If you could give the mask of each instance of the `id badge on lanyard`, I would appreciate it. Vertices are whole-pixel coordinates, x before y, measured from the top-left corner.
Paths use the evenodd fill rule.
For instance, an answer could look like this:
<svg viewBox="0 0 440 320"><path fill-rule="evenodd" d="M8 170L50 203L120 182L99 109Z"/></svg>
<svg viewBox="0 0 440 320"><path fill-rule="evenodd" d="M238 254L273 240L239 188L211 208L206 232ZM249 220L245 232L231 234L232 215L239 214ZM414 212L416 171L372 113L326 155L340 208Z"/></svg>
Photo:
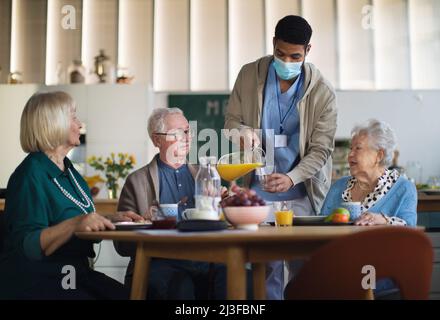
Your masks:
<svg viewBox="0 0 440 320"><path fill-rule="evenodd" d="M287 135L281 134L279 135L275 135L275 140L274 147L277 148L282 148L287 147Z"/></svg>

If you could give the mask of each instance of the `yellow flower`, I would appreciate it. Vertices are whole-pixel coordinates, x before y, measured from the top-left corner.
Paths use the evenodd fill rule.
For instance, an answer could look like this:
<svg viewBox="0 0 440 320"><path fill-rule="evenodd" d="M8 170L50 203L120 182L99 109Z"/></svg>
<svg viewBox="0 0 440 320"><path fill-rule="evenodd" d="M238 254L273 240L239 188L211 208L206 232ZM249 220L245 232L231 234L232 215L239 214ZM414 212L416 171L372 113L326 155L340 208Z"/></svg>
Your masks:
<svg viewBox="0 0 440 320"><path fill-rule="evenodd" d="M115 153L113 151L109 156L96 158L96 155L88 158L89 165L107 178L103 180L100 176L85 177L86 181L91 188L99 182L106 182L107 187L112 187L113 184L118 184L120 179L125 179L130 172L133 167L135 160L134 156L127 153L116 153L117 157L115 157Z"/></svg>
<svg viewBox="0 0 440 320"><path fill-rule="evenodd" d="M94 187L97 183L101 183L105 182L99 175L95 175L93 176L85 176L84 179L87 183L89 187L90 188Z"/></svg>
<svg viewBox="0 0 440 320"><path fill-rule="evenodd" d="M88 158L87 161L89 163L96 161L96 157L94 156L92 156Z"/></svg>

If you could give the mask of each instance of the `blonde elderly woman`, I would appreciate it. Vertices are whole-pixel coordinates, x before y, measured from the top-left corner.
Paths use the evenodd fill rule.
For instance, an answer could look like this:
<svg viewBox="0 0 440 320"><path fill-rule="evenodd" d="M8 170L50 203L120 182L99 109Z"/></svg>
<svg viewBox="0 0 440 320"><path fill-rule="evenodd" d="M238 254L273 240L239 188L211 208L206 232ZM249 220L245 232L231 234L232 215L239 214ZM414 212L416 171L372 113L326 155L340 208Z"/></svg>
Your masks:
<svg viewBox="0 0 440 320"><path fill-rule="evenodd" d="M322 215L328 215L343 202L360 202L362 214L354 223L362 226L385 225L415 226L417 221L417 193L414 185L396 170L387 170L391 164L396 144L395 134L388 124L377 120L369 120L366 124L355 127L352 131L351 151L348 156L348 160L351 176L342 178L334 183L325 199L322 209ZM398 291L391 279L379 279L376 284L375 298L398 298Z"/></svg>
<svg viewBox="0 0 440 320"><path fill-rule="evenodd" d="M95 213L95 208L86 183L66 156L71 149L79 145L81 124L76 115L75 103L68 94L60 92L34 94L28 101L21 116L20 140L22 148L28 154L11 176L8 183L5 206L5 235L3 252L0 258L0 299L128 299L128 293L119 283L103 274L90 269L87 257L94 257L93 245L91 241L80 240L73 235L78 231L97 231L107 229L114 229L114 225L107 219ZM128 212L117 215L124 220L139 219L137 215Z"/></svg>
<svg viewBox="0 0 440 320"><path fill-rule="evenodd" d="M328 215L343 202L361 202L361 215L354 223L358 225L401 225L415 226L417 218L417 193L414 185L396 170L387 170L391 164L396 142L395 134L388 124L377 120L370 120L366 124L355 127L352 131L351 151L348 156L348 160L351 176L342 178L335 182L327 195L320 214Z"/></svg>

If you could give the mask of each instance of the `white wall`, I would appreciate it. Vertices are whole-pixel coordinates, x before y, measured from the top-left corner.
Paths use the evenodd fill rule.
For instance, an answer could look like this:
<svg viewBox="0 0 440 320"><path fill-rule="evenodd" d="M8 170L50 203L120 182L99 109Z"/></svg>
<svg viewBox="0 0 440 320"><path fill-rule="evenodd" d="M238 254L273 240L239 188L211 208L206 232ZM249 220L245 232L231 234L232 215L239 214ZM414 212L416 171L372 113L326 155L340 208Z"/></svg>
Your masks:
<svg viewBox="0 0 440 320"><path fill-rule="evenodd" d="M47 11L47 2L43 0L28 1L22 0L15 0L12 2L11 21L11 51L10 68L12 72L18 71L22 73L22 77L23 83L44 83L46 52L46 33L47 27L46 23Z"/></svg>
<svg viewBox="0 0 440 320"><path fill-rule="evenodd" d="M190 86L189 79L189 72L190 68L189 63L189 38L190 34L189 11L189 0L163 0L154 2L154 43L153 48L154 86L155 90L169 90L184 91L188 90Z"/></svg>
<svg viewBox="0 0 440 320"><path fill-rule="evenodd" d="M25 155L21 148L19 138L21 113L26 102L33 93L38 90L38 85L24 85L16 86L0 85L0 188L6 188L9 177L20 162L24 159Z"/></svg>
<svg viewBox="0 0 440 320"><path fill-rule="evenodd" d="M49 0L47 3L47 19L46 42L46 84L51 85L69 83L67 75L67 68L71 65L73 60L80 60L81 56L81 29L82 19L81 0ZM71 8L75 8L75 29L64 29L61 22L65 15L61 9L68 4Z"/></svg>
<svg viewBox="0 0 440 320"><path fill-rule="evenodd" d="M106 55L110 57L110 61L114 66L117 61L117 50L118 2L115 0L83 0L82 5L82 28L81 60L87 71L94 71L94 57L98 55L100 50L103 49ZM92 78L88 73L86 80L88 79L89 83L93 83Z"/></svg>
<svg viewBox="0 0 440 320"><path fill-rule="evenodd" d="M8 78L8 74L10 70L10 55L11 33L11 0L6 1L0 1L0 83L6 83Z"/></svg>

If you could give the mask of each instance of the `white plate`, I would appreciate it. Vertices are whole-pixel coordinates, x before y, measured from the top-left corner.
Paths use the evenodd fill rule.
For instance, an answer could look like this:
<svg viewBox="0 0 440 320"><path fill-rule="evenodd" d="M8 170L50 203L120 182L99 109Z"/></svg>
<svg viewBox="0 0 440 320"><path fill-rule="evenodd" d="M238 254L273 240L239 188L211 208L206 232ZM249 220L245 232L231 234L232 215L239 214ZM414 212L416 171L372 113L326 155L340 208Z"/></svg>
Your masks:
<svg viewBox="0 0 440 320"><path fill-rule="evenodd" d="M114 224L116 228L116 230L122 230L120 231L128 230L143 229L147 229L152 227L152 223L150 222L115 222Z"/></svg>
<svg viewBox="0 0 440 320"><path fill-rule="evenodd" d="M295 222L303 222L310 223L314 222L316 223L320 222L324 222L326 216L294 216L294 218L293 218Z"/></svg>
<svg viewBox="0 0 440 320"><path fill-rule="evenodd" d="M440 195L440 189L421 189L419 190L418 191L418 192L425 193L427 195Z"/></svg>
<svg viewBox="0 0 440 320"><path fill-rule="evenodd" d="M129 221L131 222L118 222L112 223L116 226L121 225L131 225L135 226L135 225L139 226L144 225L152 225L152 222L135 222Z"/></svg>

